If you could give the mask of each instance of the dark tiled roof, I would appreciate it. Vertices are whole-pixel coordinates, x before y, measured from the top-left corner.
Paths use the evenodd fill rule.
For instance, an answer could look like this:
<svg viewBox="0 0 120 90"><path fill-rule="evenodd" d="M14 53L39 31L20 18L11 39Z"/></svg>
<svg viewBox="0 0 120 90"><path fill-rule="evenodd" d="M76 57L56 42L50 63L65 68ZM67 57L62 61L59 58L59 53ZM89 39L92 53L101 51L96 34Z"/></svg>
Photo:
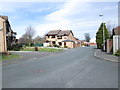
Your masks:
<svg viewBox="0 0 120 90"><path fill-rule="evenodd" d="M1 16L0 14L0 17L4 19L4 20L8 20L8 16Z"/></svg>
<svg viewBox="0 0 120 90"><path fill-rule="evenodd" d="M120 35L120 26L119 26L115 28L113 30L113 35Z"/></svg>
<svg viewBox="0 0 120 90"><path fill-rule="evenodd" d="M71 32L73 36L74 36L73 32L70 30L63 30L65 31L59 30L52 30L54 31L49 31L48 34L45 35L55 35L60 36L69 35Z"/></svg>
<svg viewBox="0 0 120 90"><path fill-rule="evenodd" d="M52 30L54 31L49 31L47 35L58 35L58 33L62 30Z"/></svg>
<svg viewBox="0 0 120 90"><path fill-rule="evenodd" d="M65 31L60 31L58 35L59 36L68 35L71 34L69 33L73 31L69 30L63 30Z"/></svg>

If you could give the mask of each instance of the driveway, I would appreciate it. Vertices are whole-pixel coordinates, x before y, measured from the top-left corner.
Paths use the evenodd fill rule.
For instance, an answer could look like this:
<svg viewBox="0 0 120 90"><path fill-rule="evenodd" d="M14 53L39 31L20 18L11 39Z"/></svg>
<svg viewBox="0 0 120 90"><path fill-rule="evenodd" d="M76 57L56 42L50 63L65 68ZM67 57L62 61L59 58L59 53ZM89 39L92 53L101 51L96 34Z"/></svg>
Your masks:
<svg viewBox="0 0 120 90"><path fill-rule="evenodd" d="M94 53L93 47L82 47L78 48L72 49L66 52L52 56L49 56L41 58L37 57L37 59L35 60L26 60L26 62L21 62L13 64L3 66L2 69L2 78L3 78L2 82L3 88L118 88L118 63L111 62L99 59L95 57L94 57L93 53Z"/></svg>

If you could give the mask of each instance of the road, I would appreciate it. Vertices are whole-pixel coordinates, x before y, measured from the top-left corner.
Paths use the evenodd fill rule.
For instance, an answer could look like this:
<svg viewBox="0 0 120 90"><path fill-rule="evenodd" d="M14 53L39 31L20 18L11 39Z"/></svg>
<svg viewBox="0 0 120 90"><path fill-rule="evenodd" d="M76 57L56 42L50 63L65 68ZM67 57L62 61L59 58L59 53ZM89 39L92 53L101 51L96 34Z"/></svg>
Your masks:
<svg viewBox="0 0 120 90"><path fill-rule="evenodd" d="M103 60L97 58L93 56L94 51L93 47L82 47L78 48L72 49L63 53L55 55L56 56L50 56L42 58L38 58L34 60L28 60L21 62L13 64L3 66L2 68L3 72L2 76L3 80L2 79L3 84L3 88L117 88L118 86L118 64L116 63Z"/></svg>

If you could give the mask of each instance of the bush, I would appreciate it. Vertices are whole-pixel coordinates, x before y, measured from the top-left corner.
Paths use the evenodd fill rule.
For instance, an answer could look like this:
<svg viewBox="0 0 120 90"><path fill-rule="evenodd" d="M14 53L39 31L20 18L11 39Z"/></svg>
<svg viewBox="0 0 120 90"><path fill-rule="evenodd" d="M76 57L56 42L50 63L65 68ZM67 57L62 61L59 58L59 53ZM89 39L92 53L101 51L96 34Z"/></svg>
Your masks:
<svg viewBox="0 0 120 90"><path fill-rule="evenodd" d="M34 42L33 44L32 42L30 46L34 46Z"/></svg>
<svg viewBox="0 0 120 90"><path fill-rule="evenodd" d="M9 46L8 45L8 50L20 51L20 50L22 47L22 45L16 44L15 45Z"/></svg>
<svg viewBox="0 0 120 90"><path fill-rule="evenodd" d="M20 49L18 48L14 48L14 51L20 51Z"/></svg>
<svg viewBox="0 0 120 90"><path fill-rule="evenodd" d="M116 51L118 52L115 53L116 56L120 56L120 49Z"/></svg>
<svg viewBox="0 0 120 90"><path fill-rule="evenodd" d="M64 48L68 48L68 46L64 46Z"/></svg>
<svg viewBox="0 0 120 90"><path fill-rule="evenodd" d="M52 47L52 45L49 45L49 47Z"/></svg>
<svg viewBox="0 0 120 90"><path fill-rule="evenodd" d="M58 47L59 49L60 46L56 44L52 45L55 47Z"/></svg>

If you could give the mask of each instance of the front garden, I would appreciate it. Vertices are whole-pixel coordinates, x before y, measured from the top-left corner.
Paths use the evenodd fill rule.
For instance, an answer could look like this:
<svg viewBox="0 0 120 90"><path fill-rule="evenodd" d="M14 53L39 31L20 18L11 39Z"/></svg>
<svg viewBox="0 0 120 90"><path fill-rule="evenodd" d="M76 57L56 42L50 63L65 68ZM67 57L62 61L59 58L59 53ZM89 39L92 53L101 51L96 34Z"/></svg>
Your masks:
<svg viewBox="0 0 120 90"><path fill-rule="evenodd" d="M116 56L120 56L120 49L116 51L118 52L115 53Z"/></svg>
<svg viewBox="0 0 120 90"><path fill-rule="evenodd" d="M36 51L49 52L55 52L62 51L64 49L59 49L51 48L47 48L35 47L25 47L27 48L23 48L18 51Z"/></svg>
<svg viewBox="0 0 120 90"><path fill-rule="evenodd" d="M30 46L18 44L15 45L8 49L10 51L36 51L49 52L56 52L64 50L56 46L52 47L45 47L33 46L35 45Z"/></svg>

